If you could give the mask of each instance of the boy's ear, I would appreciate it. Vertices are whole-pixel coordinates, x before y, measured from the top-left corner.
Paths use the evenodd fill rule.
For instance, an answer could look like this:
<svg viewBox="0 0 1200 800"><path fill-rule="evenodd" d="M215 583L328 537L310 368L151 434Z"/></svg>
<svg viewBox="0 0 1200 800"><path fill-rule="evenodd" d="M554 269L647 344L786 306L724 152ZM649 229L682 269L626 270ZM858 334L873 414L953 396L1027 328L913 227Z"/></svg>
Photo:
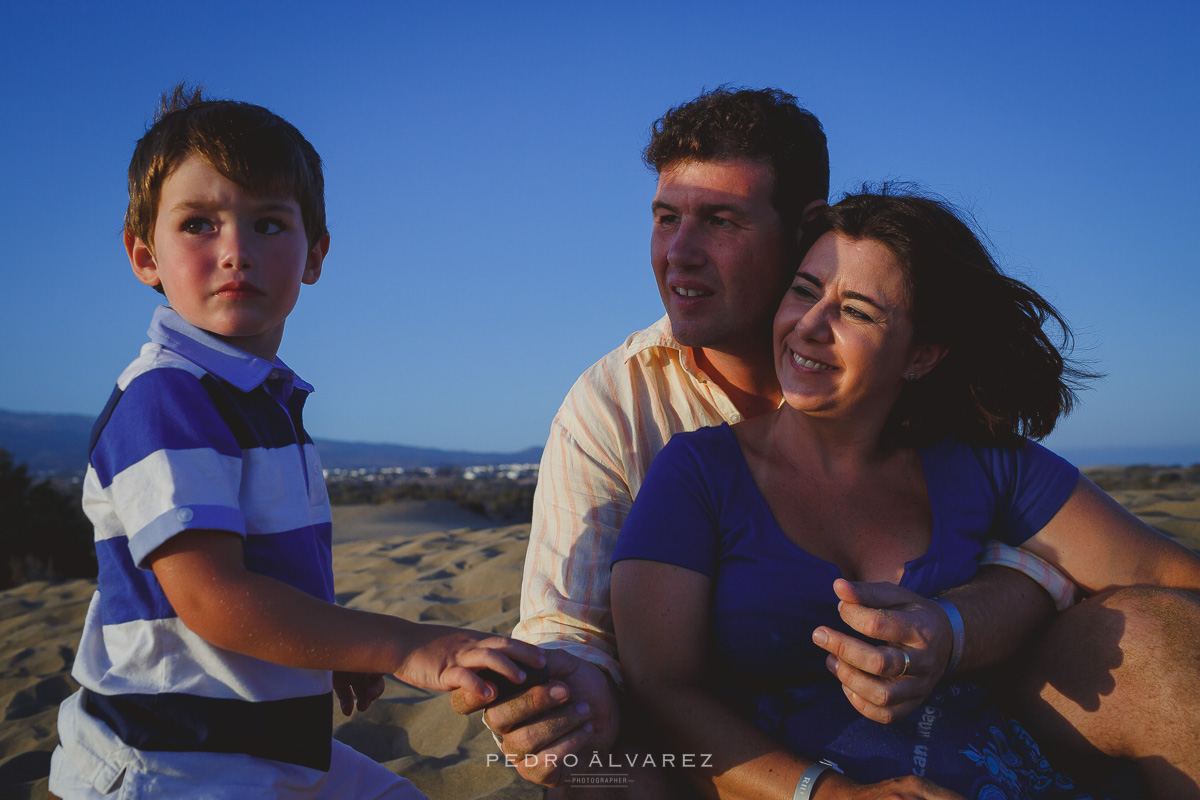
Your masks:
<svg viewBox="0 0 1200 800"><path fill-rule="evenodd" d="M323 261L328 251L330 243L330 236L327 232L309 251L302 279L302 283L310 285L316 283L321 274Z"/></svg>
<svg viewBox="0 0 1200 800"><path fill-rule="evenodd" d="M138 280L147 285L153 287L161 284L155 257L149 246L127 229L124 232L124 244L132 268Z"/></svg>

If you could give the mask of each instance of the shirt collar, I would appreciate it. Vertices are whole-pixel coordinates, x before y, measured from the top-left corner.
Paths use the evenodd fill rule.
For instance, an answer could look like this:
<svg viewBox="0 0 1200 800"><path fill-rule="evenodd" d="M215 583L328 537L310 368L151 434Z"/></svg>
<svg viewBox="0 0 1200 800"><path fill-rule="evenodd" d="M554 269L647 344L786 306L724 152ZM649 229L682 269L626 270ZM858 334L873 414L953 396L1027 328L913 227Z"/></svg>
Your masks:
<svg viewBox="0 0 1200 800"><path fill-rule="evenodd" d="M624 358L626 362L645 351L655 348L666 348L676 350L679 354L681 364L685 372L702 381L707 381L707 377L697 365L692 348L681 344L673 335L668 316L664 316L651 326L630 336L625 343Z"/></svg>
<svg viewBox="0 0 1200 800"><path fill-rule="evenodd" d="M282 380L284 385L297 387L311 394L313 387L301 379L278 358L272 363L241 350L190 324L170 307L160 306L155 310L148 334L151 341L168 348L243 392L249 391L270 378Z"/></svg>

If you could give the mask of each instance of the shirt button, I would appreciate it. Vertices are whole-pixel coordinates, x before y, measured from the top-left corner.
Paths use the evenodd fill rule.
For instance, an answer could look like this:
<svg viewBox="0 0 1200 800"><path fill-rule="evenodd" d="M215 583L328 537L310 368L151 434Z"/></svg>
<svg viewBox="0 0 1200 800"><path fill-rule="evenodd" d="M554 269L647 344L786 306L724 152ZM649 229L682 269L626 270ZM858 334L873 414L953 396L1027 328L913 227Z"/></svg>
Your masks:
<svg viewBox="0 0 1200 800"><path fill-rule="evenodd" d="M183 508L178 510L176 515L178 520L183 523L186 523L192 521L194 517L194 513L192 509L188 508Z"/></svg>

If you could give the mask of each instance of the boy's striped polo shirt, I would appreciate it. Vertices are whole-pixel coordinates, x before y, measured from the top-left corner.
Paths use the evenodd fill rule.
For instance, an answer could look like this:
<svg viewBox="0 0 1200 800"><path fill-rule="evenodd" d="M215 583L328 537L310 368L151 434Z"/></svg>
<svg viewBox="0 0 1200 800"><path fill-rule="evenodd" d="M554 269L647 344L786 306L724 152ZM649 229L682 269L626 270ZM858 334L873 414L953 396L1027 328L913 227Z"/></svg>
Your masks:
<svg viewBox="0 0 1200 800"><path fill-rule="evenodd" d="M280 666L211 646L181 623L144 560L156 548L181 531L196 529L228 530L244 537L245 566L333 603L331 511L316 451L302 424L302 407L312 389L278 360L274 365L237 349L190 325L170 308L157 309L142 353L123 373L93 431L84 490L84 509L93 523L99 567L98 589L91 602L73 675L84 688L86 709L109 725L126 743L144 750L239 752L327 770L331 730L330 672Z"/></svg>

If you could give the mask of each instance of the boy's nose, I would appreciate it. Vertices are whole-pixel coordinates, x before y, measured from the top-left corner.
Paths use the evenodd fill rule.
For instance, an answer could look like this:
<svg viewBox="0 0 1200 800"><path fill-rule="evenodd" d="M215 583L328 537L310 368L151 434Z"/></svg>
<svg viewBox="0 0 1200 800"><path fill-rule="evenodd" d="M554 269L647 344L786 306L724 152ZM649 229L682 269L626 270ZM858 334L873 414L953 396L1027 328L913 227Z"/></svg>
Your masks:
<svg viewBox="0 0 1200 800"><path fill-rule="evenodd" d="M231 226L226 229L222 239L222 247L220 261L222 267L236 269L246 269L251 267L253 261L249 247L249 237L243 232L237 230L237 226Z"/></svg>

